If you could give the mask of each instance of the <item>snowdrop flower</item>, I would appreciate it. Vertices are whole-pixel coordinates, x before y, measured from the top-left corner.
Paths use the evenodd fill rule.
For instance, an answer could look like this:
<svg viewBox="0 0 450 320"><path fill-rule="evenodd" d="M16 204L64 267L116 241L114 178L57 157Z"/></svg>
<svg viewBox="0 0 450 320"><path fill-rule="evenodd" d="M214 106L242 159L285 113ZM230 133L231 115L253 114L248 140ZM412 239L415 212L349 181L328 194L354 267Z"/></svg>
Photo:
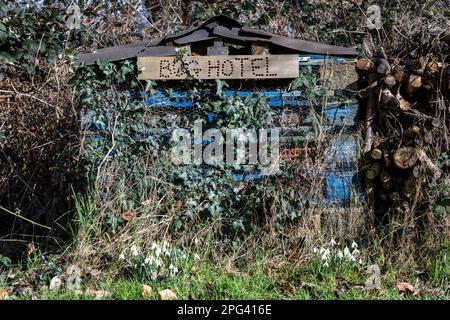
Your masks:
<svg viewBox="0 0 450 320"><path fill-rule="evenodd" d="M200 260L200 256L198 254L194 254L194 258L193 256L194 260Z"/></svg>
<svg viewBox="0 0 450 320"><path fill-rule="evenodd" d="M324 263L323 266L324 267L329 267L328 261Z"/></svg>
<svg viewBox="0 0 450 320"><path fill-rule="evenodd" d="M147 257L144 261L145 264L151 264L149 265L153 264L153 258L151 257Z"/></svg>
<svg viewBox="0 0 450 320"><path fill-rule="evenodd" d="M352 253L352 255L357 255L361 252L359 250L355 248Z"/></svg>
<svg viewBox="0 0 450 320"><path fill-rule="evenodd" d="M345 246L344 252L344 256L346 256L346 257L350 255L350 251L347 246L346 248Z"/></svg>
<svg viewBox="0 0 450 320"><path fill-rule="evenodd" d="M119 255L119 260L125 260L125 256L123 253Z"/></svg>
<svg viewBox="0 0 450 320"><path fill-rule="evenodd" d="M136 257L137 255L138 257L138 250L136 246L137 245L132 245L130 249L132 255Z"/></svg>
<svg viewBox="0 0 450 320"><path fill-rule="evenodd" d="M350 261L355 262L356 260L356 259L352 254L350 257Z"/></svg>
<svg viewBox="0 0 450 320"><path fill-rule="evenodd" d="M161 248L159 247L157 247L155 251L156 257L159 257L161 254Z"/></svg>
<svg viewBox="0 0 450 320"><path fill-rule="evenodd" d="M318 253L318 249L315 247L314 247L313 251L316 255Z"/></svg>
<svg viewBox="0 0 450 320"><path fill-rule="evenodd" d="M351 245L352 248L356 249L358 246L356 242L354 240Z"/></svg>
<svg viewBox="0 0 450 320"><path fill-rule="evenodd" d="M337 257L340 259L342 259L344 255L343 254L342 250L338 250Z"/></svg>
<svg viewBox="0 0 450 320"><path fill-rule="evenodd" d="M325 252L325 249L322 247L319 251L320 255L321 254Z"/></svg>
<svg viewBox="0 0 450 320"><path fill-rule="evenodd" d="M330 246L335 246L337 243L333 238L330 243L332 245Z"/></svg>
<svg viewBox="0 0 450 320"><path fill-rule="evenodd" d="M328 260L328 256L325 254L324 253L321 257L321 259L325 261Z"/></svg>
<svg viewBox="0 0 450 320"><path fill-rule="evenodd" d="M153 250L157 248L158 247L157 243L153 242L152 245L151 249Z"/></svg>

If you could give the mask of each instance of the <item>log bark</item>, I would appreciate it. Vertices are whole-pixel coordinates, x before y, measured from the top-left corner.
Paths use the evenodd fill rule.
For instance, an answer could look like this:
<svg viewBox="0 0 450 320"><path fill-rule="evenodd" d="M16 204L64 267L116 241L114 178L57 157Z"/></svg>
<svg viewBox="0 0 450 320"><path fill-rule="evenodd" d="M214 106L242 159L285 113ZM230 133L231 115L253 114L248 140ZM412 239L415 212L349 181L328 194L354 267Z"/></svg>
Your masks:
<svg viewBox="0 0 450 320"><path fill-rule="evenodd" d="M373 130L373 123L375 115L375 111L377 106L377 99L375 93L375 87L370 87L368 90L366 114L365 117L365 129L366 131L365 138L364 155L370 152L372 148ZM369 83L373 83L376 81L377 77L375 73L371 72L368 76Z"/></svg>
<svg viewBox="0 0 450 320"><path fill-rule="evenodd" d="M390 105L398 103L397 99L396 98L389 89L383 89L380 94L380 102L384 105Z"/></svg>
<svg viewBox="0 0 450 320"><path fill-rule="evenodd" d="M428 171L432 173L434 178L437 179L439 179L441 177L442 173L441 171L426 154L425 151L421 150L418 150L417 153L418 158L421 163L426 169Z"/></svg>
<svg viewBox="0 0 450 320"><path fill-rule="evenodd" d="M380 162L373 162L370 166L366 171L366 176L369 180L373 180L374 179L378 176L382 169L382 166Z"/></svg>
<svg viewBox="0 0 450 320"><path fill-rule="evenodd" d="M401 87L400 85L397 91L396 98L399 104L399 108L404 111L407 111L411 109L410 103L406 100L404 98L401 94L400 91Z"/></svg>

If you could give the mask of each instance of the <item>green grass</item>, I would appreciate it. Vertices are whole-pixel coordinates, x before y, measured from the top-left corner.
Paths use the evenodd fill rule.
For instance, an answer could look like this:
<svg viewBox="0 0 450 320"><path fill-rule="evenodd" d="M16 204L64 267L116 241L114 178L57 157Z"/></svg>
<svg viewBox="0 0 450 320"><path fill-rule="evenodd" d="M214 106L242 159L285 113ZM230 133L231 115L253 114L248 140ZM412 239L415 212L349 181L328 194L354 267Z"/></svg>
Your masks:
<svg viewBox="0 0 450 320"><path fill-rule="evenodd" d="M132 276L124 277L114 280L105 277L99 281L95 290L105 290L111 294L111 299L122 300L129 300L144 299L142 292L142 285L146 284L152 287L152 295L145 299L159 299L159 290L169 289L175 292L180 299L297 299L301 300L320 299L339 299L343 300L366 299L449 299L449 295L441 296L434 296L430 294L403 295L399 292L391 278L396 273L392 270L382 280L383 294L376 292L369 292L363 288L367 276L363 271L356 268L342 268L338 270L328 269L319 269L317 264L311 264L308 269L301 269L294 266L275 271L272 276L258 264L251 264L244 268L230 274L225 265L217 266L205 261L191 261L183 268L183 272L177 277L153 282L143 281ZM37 298L47 300L72 300L93 299L94 295L78 294L69 290L50 291L45 288L34 294ZM21 299L30 299L31 295L27 294L17 297ZM0 288L5 287L7 283L0 281ZM414 283L414 279L410 279L410 283Z"/></svg>

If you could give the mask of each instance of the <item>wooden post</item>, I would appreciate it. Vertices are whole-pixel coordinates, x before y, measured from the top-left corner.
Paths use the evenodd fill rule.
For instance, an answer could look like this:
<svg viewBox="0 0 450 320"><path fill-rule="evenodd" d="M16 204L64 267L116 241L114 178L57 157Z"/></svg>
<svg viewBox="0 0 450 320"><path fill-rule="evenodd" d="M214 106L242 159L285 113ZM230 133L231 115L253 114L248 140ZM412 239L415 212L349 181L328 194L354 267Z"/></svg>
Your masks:
<svg viewBox="0 0 450 320"><path fill-rule="evenodd" d="M376 87L370 87L368 90L368 94L366 106L365 123L365 137L364 154L366 155L370 154L372 148L373 140L373 124L375 115L375 111L377 107L378 101L376 93ZM367 202L372 228L374 228L375 224L375 199L374 184L373 180L366 177ZM369 84L374 83L377 79L377 74L374 72L370 72L368 76L368 80Z"/></svg>

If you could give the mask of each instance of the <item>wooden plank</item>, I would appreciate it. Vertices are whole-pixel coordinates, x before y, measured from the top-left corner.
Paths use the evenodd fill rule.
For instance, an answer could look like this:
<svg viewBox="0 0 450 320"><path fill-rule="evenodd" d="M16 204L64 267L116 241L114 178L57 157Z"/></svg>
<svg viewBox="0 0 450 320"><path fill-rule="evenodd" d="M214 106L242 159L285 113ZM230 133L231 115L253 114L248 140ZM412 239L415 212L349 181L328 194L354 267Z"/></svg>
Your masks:
<svg viewBox="0 0 450 320"><path fill-rule="evenodd" d="M287 55L271 55L265 56L245 55L223 56L193 56L182 59L175 57L138 57L138 68L141 72L138 77L141 80L178 80L191 78L198 79L259 79L282 78L295 78L299 76L299 62L297 53Z"/></svg>

